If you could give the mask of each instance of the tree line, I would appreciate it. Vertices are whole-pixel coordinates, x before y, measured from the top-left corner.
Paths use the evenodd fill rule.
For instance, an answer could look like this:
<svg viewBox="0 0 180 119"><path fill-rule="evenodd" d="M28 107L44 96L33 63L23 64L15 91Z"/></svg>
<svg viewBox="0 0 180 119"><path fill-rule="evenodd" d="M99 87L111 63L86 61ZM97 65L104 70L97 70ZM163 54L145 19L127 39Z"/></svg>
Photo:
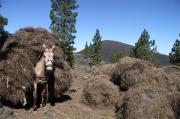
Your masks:
<svg viewBox="0 0 180 119"><path fill-rule="evenodd" d="M157 66L159 66L160 61L159 56L159 52L157 51L157 47L155 44L155 40L150 40L150 36L147 30L145 29L144 29L140 36L140 37L137 42L136 42L134 47L131 48L129 56L132 57L137 58L148 61L152 63ZM103 41L99 40L99 46L94 42L93 46L91 43L88 47L88 45L86 41L85 48L83 51L84 57L87 58L91 58L92 55L93 57L93 63L96 64L100 64L100 63L102 60L102 42ZM180 41L178 38L175 42L171 51L169 54L170 63L176 65L180 66ZM111 62L114 63L119 61L119 59L123 57L122 53L120 52L116 52L118 53L113 53L111 57ZM97 30L95 35L93 39L93 41L99 37L99 30ZM99 60L94 57L99 56L100 60ZM179 35L180 37L180 34Z"/></svg>
<svg viewBox="0 0 180 119"><path fill-rule="evenodd" d="M51 21L50 28L53 33L57 35L60 40L61 44L61 47L64 53L66 61L67 61L72 68L75 61L74 60L74 51L76 50L73 45L74 43L74 39L77 37L75 36L76 30L76 23L77 19L76 19L78 15L77 10L79 6L76 0L51 0L51 4L50 17ZM149 61L157 65L159 64L159 54L157 50L157 46L155 44L155 40L150 40L150 36L147 30L145 29L144 29L140 37L136 43L135 42L135 47L132 48L130 52L130 56L144 60ZM88 45L87 41L83 53L85 57L85 58L89 58L93 60L93 64L99 64L103 61L102 54L103 56L102 47L102 42L100 32L98 28L92 40L93 44ZM173 64L180 66L180 40L178 39L177 39L174 44L169 55L170 62ZM8 24L8 19L4 17L0 14L0 49L1 47L4 42L10 35L6 30L5 32L4 26ZM120 52L118 53L114 53L111 57L112 62L117 62L119 58L122 58L122 54Z"/></svg>

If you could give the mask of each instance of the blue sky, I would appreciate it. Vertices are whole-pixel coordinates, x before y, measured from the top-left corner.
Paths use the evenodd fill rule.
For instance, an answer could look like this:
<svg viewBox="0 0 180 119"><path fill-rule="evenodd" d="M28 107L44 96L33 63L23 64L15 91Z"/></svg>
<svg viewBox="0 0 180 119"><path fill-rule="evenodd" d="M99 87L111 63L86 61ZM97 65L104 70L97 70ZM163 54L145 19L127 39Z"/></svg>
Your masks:
<svg viewBox="0 0 180 119"><path fill-rule="evenodd" d="M83 49L86 41L89 43L91 42L97 28L99 29L103 40L114 40L122 42L133 45L135 44L144 28L148 30L152 40L156 40L156 44L158 48L158 51L165 54L169 53L172 47L180 32L180 0L77 0L79 5L79 9L77 10L79 14L77 18L77 22L76 26L77 30L75 42L75 46L77 49L77 51ZM8 24L5 28L12 33L16 31L20 28L29 26L36 27L42 27L48 29L51 22L49 17L49 13L51 8L51 4L50 0L0 0L3 8L0 8L0 13L4 16L8 18Z"/></svg>

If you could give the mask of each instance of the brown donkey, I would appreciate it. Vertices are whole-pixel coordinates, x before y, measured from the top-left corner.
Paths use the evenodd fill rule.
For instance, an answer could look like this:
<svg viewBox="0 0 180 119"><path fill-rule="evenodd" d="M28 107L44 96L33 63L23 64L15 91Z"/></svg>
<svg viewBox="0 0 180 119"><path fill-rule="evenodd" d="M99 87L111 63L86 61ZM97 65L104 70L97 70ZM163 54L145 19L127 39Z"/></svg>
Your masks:
<svg viewBox="0 0 180 119"><path fill-rule="evenodd" d="M46 48L46 47L43 43L44 52L42 57L41 57L40 61L37 62L35 68L34 67L35 74L35 78L33 82L33 86L34 90L33 91L33 97L34 103L33 107L35 112L37 109L37 86L41 86L42 88L41 96L42 100L42 102L41 102L43 107L45 106L48 100L49 95L48 92L48 84L50 81L48 80L52 80L50 78L50 76L53 76L54 70L54 63L53 59L54 61L53 55L54 57L53 49L54 51L55 46L52 46L52 48Z"/></svg>

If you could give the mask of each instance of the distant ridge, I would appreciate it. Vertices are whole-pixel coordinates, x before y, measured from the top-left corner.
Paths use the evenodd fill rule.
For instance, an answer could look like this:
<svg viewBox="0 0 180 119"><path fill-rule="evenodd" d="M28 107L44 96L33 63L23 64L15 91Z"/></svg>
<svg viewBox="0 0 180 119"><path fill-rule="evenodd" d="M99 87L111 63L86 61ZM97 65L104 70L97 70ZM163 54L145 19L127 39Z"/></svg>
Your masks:
<svg viewBox="0 0 180 119"><path fill-rule="evenodd" d="M111 40L104 40L103 42L102 40L103 54L103 60L106 62L111 62L111 55L114 53L119 53L119 52L123 54L123 56L129 56L130 50L133 46L120 42Z"/></svg>
<svg viewBox="0 0 180 119"><path fill-rule="evenodd" d="M134 46L120 42L111 40L104 40L102 41L103 53L103 59L106 63L110 63L111 61L111 55L114 53L119 53L119 52L123 54L123 56L129 56L130 52L130 50L133 46L134 48ZM159 59L160 57L160 65L168 65L170 64L169 59L169 57L168 56L164 54L160 54ZM82 51L78 52L81 53L82 53Z"/></svg>

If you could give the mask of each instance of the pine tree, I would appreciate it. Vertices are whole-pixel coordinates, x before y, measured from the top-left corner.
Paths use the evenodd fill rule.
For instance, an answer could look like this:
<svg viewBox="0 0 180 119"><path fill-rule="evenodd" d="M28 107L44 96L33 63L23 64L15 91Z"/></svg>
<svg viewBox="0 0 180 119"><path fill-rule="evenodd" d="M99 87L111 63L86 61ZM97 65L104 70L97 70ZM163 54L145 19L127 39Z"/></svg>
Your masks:
<svg viewBox="0 0 180 119"><path fill-rule="evenodd" d="M143 60L149 61L157 65L158 65L159 61L158 60L158 55L159 55L157 51L157 46L155 46L155 40L150 40L150 34L149 36L148 31L146 31L145 28L141 35L138 41L135 45L135 49L134 47L131 51L131 54L130 55Z"/></svg>
<svg viewBox="0 0 180 119"><path fill-rule="evenodd" d="M89 47L87 42L86 42L84 51L83 52L85 58L88 58L89 56Z"/></svg>
<svg viewBox="0 0 180 119"><path fill-rule="evenodd" d="M79 7L77 4L76 0L51 0L52 4L50 14L51 22L52 20L50 27L51 31L55 33L61 40L61 46L66 57L66 59L69 63L71 67L73 67L74 61L74 55L73 51L75 51L75 49L73 45L71 44L74 44L75 35L72 34L77 32L76 31L75 25L76 23L76 18L78 14L75 10Z"/></svg>
<svg viewBox="0 0 180 119"><path fill-rule="evenodd" d="M171 48L171 53L169 53L169 58L171 63L176 65L180 66L180 40L177 39L174 44L172 50ZM180 36L180 35L179 34L179 36Z"/></svg>
<svg viewBox="0 0 180 119"><path fill-rule="evenodd" d="M88 57L91 58L93 58L94 51L94 47L93 47L92 43L90 43L89 48L89 53Z"/></svg>
<svg viewBox="0 0 180 119"><path fill-rule="evenodd" d="M6 31L4 30L4 26L7 25L8 21L8 19L4 17L0 14L0 49L5 41L5 39L7 39L10 34ZM1 3L0 6L1 8Z"/></svg>
<svg viewBox="0 0 180 119"><path fill-rule="evenodd" d="M7 18L4 18L4 17L0 15L0 31L4 30L4 25L7 25L7 21L8 23Z"/></svg>
<svg viewBox="0 0 180 119"><path fill-rule="evenodd" d="M99 29L97 29L93 39L92 42L93 40L93 62L96 66L96 64L100 64L102 61L102 43L100 34Z"/></svg>

